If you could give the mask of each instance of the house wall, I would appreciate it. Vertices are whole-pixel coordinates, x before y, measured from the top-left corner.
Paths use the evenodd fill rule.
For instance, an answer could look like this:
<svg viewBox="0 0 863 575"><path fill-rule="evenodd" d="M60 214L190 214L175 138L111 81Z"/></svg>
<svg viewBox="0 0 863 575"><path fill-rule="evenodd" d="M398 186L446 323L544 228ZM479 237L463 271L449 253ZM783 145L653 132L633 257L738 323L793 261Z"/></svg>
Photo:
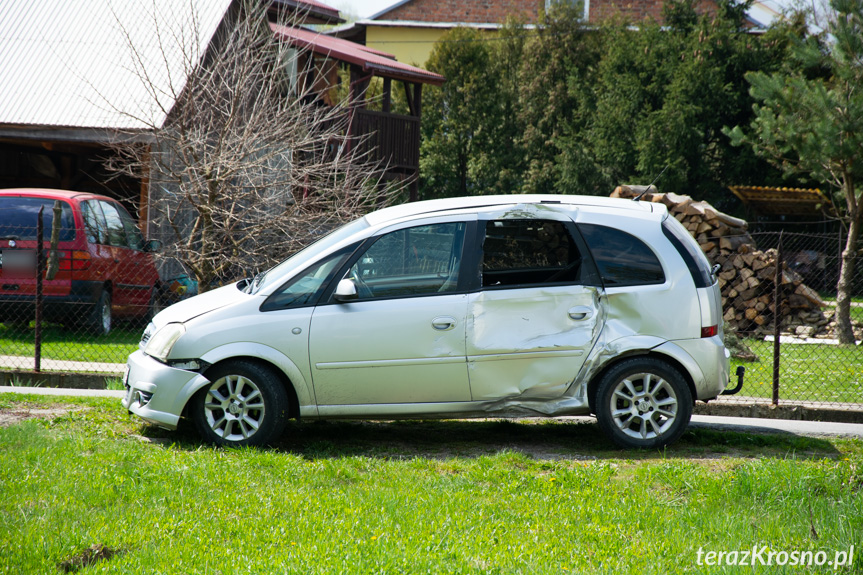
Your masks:
<svg viewBox="0 0 863 575"><path fill-rule="evenodd" d="M390 23L402 21L440 23L501 24L510 16L520 16L526 24L536 23L539 15L546 9L547 0L411 0L381 15L378 20ZM450 27L436 27L377 25L367 21L365 31L365 45L395 55L398 61L423 66L431 53L434 44ZM590 24L598 24L611 17L621 17L635 24L651 19L663 23L662 12L665 0L550 0L554 2L582 1L587 4L588 20ZM699 13L715 13L717 8L715 0L699 0L696 9Z"/></svg>
<svg viewBox="0 0 863 575"><path fill-rule="evenodd" d="M381 16L381 19L438 22L491 23L501 23L510 15L521 16L527 23L536 23L540 11L545 7L545 0L411 0Z"/></svg>
<svg viewBox="0 0 863 575"><path fill-rule="evenodd" d="M589 23L598 23L611 17L621 16L635 24L650 19L663 23L662 15L664 0L590 0L589 7ZM699 14L710 13L715 13L717 8L716 3L712 0L703 0L696 5L696 10Z"/></svg>
<svg viewBox="0 0 863 575"><path fill-rule="evenodd" d="M435 44L441 36L447 32L449 28L435 27L437 28L378 26L369 23L366 29L366 46L387 52L396 56L397 61L423 67L427 61ZM490 34L496 33L490 30Z"/></svg>

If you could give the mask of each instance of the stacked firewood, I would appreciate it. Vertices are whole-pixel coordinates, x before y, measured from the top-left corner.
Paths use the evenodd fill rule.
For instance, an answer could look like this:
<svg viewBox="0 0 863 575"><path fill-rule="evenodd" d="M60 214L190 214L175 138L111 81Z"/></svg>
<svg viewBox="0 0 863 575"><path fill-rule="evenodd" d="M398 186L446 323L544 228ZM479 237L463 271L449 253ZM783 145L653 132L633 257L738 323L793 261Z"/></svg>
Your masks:
<svg viewBox="0 0 863 575"><path fill-rule="evenodd" d="M827 305L814 290L804 284L801 276L792 270L783 261L777 277L777 251L773 249L764 251L758 250L745 221L722 213L706 202L693 200L690 196L667 193L649 192L645 186L619 186L610 196L621 198L633 198L642 194L640 201L663 203L674 218L680 221L697 241L711 263L720 265L717 276L723 299L724 319L730 327L740 333L763 335L773 333L773 319L776 312L774 297L778 291L780 304L779 309L780 326L783 333L806 337L830 337L831 318L821 310ZM776 291L777 278L780 287Z"/></svg>

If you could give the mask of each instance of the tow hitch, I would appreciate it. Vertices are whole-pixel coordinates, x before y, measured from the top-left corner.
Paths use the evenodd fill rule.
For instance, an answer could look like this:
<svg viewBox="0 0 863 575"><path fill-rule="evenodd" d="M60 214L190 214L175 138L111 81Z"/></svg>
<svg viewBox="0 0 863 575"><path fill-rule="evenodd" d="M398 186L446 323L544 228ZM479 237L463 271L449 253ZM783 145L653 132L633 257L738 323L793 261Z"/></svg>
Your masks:
<svg viewBox="0 0 863 575"><path fill-rule="evenodd" d="M738 379L737 384L733 389L727 389L722 392L722 395L733 395L738 393L742 389L743 385L745 370L746 368L743 366L738 366L736 370L736 374Z"/></svg>

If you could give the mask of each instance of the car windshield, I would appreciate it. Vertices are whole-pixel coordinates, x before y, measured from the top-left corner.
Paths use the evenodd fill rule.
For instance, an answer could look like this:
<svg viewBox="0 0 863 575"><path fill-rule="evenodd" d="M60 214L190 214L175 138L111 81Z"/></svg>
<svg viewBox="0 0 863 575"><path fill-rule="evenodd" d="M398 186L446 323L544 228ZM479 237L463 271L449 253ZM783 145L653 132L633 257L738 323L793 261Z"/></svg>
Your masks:
<svg viewBox="0 0 863 575"><path fill-rule="evenodd" d="M249 293L255 293L275 283L281 283L285 278L285 274L291 270L298 269L304 269L312 260L347 238L364 229L370 227L364 218L360 218L333 230L323 237L276 266L256 277L249 289Z"/></svg>

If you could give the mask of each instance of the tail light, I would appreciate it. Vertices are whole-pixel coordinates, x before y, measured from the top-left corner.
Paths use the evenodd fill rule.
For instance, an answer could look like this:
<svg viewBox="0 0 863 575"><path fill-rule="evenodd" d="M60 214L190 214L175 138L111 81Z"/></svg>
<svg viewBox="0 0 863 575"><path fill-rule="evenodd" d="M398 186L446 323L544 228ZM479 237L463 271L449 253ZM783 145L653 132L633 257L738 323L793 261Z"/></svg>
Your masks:
<svg viewBox="0 0 863 575"><path fill-rule="evenodd" d="M718 334L718 325L714 325L710 326L701 328L701 338L707 338L715 336Z"/></svg>
<svg viewBox="0 0 863 575"><path fill-rule="evenodd" d="M58 269L62 271L76 270L85 270L89 268L91 261L91 256L89 252L85 251L76 251L66 252L62 251L58 252Z"/></svg>

